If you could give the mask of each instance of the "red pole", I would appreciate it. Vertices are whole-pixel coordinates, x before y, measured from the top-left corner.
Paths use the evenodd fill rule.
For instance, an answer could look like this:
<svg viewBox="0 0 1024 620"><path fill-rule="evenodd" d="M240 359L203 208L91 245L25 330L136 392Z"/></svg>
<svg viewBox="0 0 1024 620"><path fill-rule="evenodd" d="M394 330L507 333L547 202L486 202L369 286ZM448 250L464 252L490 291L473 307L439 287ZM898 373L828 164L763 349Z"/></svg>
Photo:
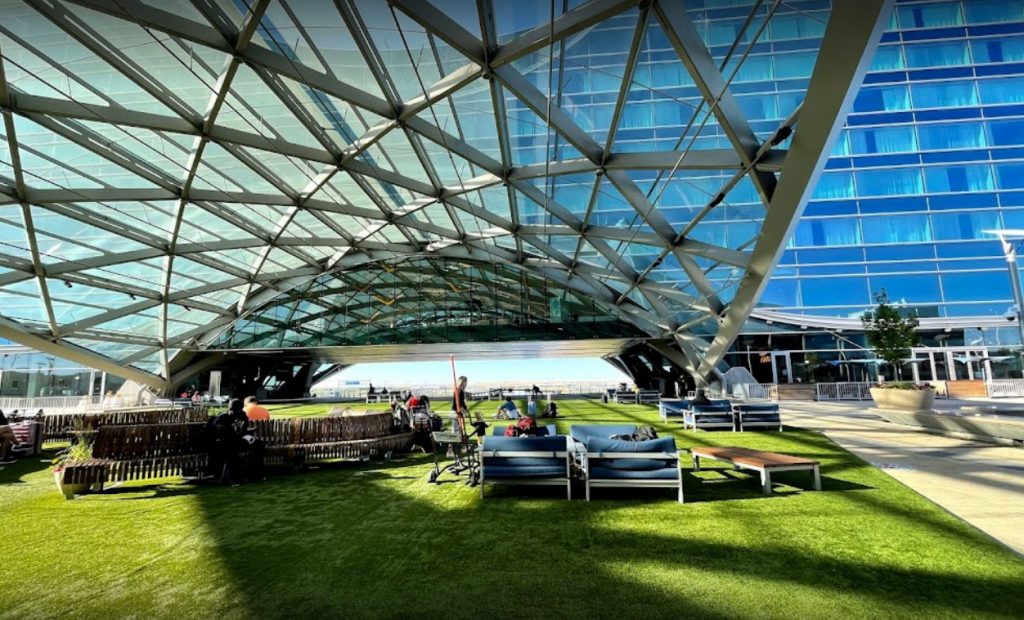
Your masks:
<svg viewBox="0 0 1024 620"><path fill-rule="evenodd" d="M454 354L449 355L452 372L453 382L453 403L456 414L456 419L459 431L465 436L465 426L463 413L460 407L459 388L455 365Z"/></svg>

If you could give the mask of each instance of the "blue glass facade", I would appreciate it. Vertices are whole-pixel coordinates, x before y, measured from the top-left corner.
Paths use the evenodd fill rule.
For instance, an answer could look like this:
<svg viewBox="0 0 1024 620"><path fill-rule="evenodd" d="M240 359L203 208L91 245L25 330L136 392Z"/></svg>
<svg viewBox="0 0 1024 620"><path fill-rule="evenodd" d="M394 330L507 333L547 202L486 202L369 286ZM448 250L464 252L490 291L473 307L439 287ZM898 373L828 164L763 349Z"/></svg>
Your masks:
<svg viewBox="0 0 1024 620"><path fill-rule="evenodd" d="M794 313L836 316L854 316L870 305L872 292L883 288L895 299L905 301L925 317L958 317L1001 316L1013 305L1010 284L999 243L984 230L1024 227L1024 4L1019 0L899 2L826 170L762 299L762 305Z"/></svg>

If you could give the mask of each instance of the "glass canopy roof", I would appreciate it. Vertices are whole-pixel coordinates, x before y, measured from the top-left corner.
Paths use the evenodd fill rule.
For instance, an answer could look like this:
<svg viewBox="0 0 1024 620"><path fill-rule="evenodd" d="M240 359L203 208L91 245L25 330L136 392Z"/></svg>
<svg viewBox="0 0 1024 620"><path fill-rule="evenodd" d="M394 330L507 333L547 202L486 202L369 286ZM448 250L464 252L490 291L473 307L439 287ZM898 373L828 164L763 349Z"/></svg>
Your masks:
<svg viewBox="0 0 1024 620"><path fill-rule="evenodd" d="M699 352L714 338L745 276L829 16L828 1L742 2L641 3L621 1L451 0L232 1L0 0L0 298L3 335L15 340L29 335L157 376L169 377L179 352L207 348L303 347L330 344L552 337L569 323L587 334L677 336ZM733 96L746 82L773 80L779 93L759 102ZM803 50L781 61L771 53L783 47Z"/></svg>

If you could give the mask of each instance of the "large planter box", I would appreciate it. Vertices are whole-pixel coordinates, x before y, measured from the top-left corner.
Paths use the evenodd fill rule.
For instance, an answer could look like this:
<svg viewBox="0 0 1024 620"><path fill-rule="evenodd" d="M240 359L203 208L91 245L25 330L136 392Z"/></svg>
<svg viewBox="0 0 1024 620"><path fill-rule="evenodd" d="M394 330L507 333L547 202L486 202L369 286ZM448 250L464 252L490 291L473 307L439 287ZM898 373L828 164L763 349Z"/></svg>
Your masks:
<svg viewBox="0 0 1024 620"><path fill-rule="evenodd" d="M870 388L872 399L879 408L906 411L931 411L936 393L933 389L919 390L910 390L875 388Z"/></svg>

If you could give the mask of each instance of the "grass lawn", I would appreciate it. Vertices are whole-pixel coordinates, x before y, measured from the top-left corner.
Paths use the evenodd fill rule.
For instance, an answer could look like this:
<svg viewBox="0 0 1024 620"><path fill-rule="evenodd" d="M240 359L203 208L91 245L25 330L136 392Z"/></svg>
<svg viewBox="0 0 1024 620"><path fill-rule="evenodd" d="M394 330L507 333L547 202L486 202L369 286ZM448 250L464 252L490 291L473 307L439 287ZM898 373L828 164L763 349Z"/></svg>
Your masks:
<svg viewBox="0 0 1024 620"><path fill-rule="evenodd" d="M603 405L595 401L560 401L562 432L574 423L643 422L675 435L680 446L734 444L813 457L823 461L823 492L804 492L810 481L806 473L782 474L775 496L763 497L753 476L711 471L685 477L687 504L676 504L672 490L624 491L597 489L594 502L566 501L560 487L488 488L488 499L460 483L427 485L430 456L406 456L389 464L339 463L239 487L193 486L174 480L127 486L66 502L54 489L50 470L36 459L0 469L0 618L214 618L335 617L358 618L650 618L1021 617L1024 612L1024 561L887 476L814 433L687 433L658 425L655 407ZM280 414L323 414L328 406L281 408Z"/></svg>

